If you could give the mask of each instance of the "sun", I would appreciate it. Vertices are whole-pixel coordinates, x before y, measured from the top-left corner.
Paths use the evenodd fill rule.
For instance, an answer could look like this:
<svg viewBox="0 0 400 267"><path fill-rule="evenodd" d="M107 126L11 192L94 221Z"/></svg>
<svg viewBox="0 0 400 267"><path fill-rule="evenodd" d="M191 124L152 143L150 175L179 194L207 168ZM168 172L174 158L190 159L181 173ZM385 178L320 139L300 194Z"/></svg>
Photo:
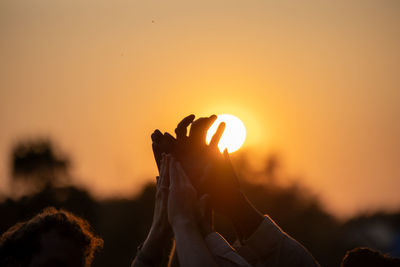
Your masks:
<svg viewBox="0 0 400 267"><path fill-rule="evenodd" d="M218 115L216 120L209 129L207 133L206 140L207 144L210 142L212 137L217 130L218 126L221 122L225 122L226 125L225 130L219 142L218 146L220 151L223 152L227 147L228 152L231 153L239 149L243 144L246 138L246 129L242 121L238 118L233 115L227 114Z"/></svg>

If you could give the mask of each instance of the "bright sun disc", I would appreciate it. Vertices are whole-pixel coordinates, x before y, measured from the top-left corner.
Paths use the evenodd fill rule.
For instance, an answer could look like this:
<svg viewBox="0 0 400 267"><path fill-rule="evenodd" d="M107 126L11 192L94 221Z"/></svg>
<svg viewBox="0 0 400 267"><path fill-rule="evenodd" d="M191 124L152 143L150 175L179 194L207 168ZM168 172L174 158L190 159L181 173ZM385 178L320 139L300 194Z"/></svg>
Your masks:
<svg viewBox="0 0 400 267"><path fill-rule="evenodd" d="M209 143L212 137L215 133L218 127L221 122L225 122L226 125L225 130L219 142L218 146L220 151L223 152L226 147L229 153L233 152L239 149L243 144L246 138L246 129L244 125L240 119L232 115L228 114L222 114L218 115L216 120L208 130L206 138L206 142Z"/></svg>

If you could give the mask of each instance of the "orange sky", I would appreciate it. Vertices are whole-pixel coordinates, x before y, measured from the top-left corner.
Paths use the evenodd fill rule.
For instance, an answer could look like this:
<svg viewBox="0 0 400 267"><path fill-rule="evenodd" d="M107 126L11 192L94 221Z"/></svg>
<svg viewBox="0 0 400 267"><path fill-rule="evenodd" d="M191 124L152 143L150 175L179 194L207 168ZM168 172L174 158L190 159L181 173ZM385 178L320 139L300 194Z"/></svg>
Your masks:
<svg viewBox="0 0 400 267"><path fill-rule="evenodd" d="M23 1L3 0L0 5L0 184L3 192L7 192L8 154L13 142L30 136L50 136L72 157L77 183L91 188L93 193L99 196L129 195L156 174L149 137L155 127L172 131L177 121L187 114L208 115L214 113L231 113L241 118L247 127L248 137L244 147L260 150L259 154L278 151L284 159L285 167L289 173L304 177L304 182L320 195L329 209L342 216L369 209L400 207L400 137L400 15L400 5L398 1L242 1L135 1L129 0L97 1Z"/></svg>

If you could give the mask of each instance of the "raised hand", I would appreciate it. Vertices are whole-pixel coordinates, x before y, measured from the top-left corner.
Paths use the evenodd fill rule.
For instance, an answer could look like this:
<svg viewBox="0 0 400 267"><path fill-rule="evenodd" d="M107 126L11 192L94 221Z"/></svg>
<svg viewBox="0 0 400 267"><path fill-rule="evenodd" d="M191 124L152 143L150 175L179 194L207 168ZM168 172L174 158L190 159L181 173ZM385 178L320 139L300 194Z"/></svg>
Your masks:
<svg viewBox="0 0 400 267"><path fill-rule="evenodd" d="M184 170L185 170L199 194L209 193L212 206L222 213L227 213L232 206L230 199L239 193L239 185L237 179L230 162L227 152L222 155L218 148L218 143L225 129L225 124L221 123L211 140L208 146L205 139L209 128L217 117L214 115L207 117L200 118L196 120L194 115L189 115L180 122L175 130L176 135L176 139L167 133L163 134L157 129L152 135L153 145L153 150L157 161L158 156L163 152L170 153L180 161ZM189 135L187 136L189 124L191 126Z"/></svg>
<svg viewBox="0 0 400 267"><path fill-rule="evenodd" d="M159 172L161 171L161 162L162 154L165 153L173 153L173 152L176 147L176 139L168 133L162 134L162 133L159 129L155 130L151 136L152 142L152 147L154 156Z"/></svg>
<svg viewBox="0 0 400 267"><path fill-rule="evenodd" d="M160 265L167 254L166 250L169 246L172 235L172 231L168 219L168 209L169 175L169 166L166 162L165 158L165 154L162 154L160 161L160 175L157 179L156 186L156 192L154 212L152 224L149 232L140 250L132 263L131 267L156 266Z"/></svg>
<svg viewBox="0 0 400 267"><path fill-rule="evenodd" d="M178 162L171 156L167 156L167 160L169 164L169 170L170 184L169 189L168 212L168 219L172 227L179 227L183 224L190 224L197 227L197 193L179 162Z"/></svg>
<svg viewBox="0 0 400 267"><path fill-rule="evenodd" d="M154 156L159 170L160 170L161 153L168 153L173 155L176 159L180 161L185 171L186 171L192 182L196 186L199 182L199 180L202 176L203 166L205 166L204 159L205 159L204 155L206 146L205 137L208 129L215 120L217 116L213 115L209 117L201 118L194 121L195 117L194 115L189 115L180 122L175 130L176 138L175 138L167 132L163 134L160 130L155 130L151 137L153 144L152 144ZM187 135L189 125L191 125L190 134Z"/></svg>
<svg viewBox="0 0 400 267"><path fill-rule="evenodd" d="M213 114L212 116L200 118L194 121L194 116L188 116L179 123L175 131L177 134L177 145L176 156L182 163L183 168L187 173L196 189L201 190L199 185L203 176L204 166L206 166L208 147L205 140L207 131L217 117ZM189 136L186 136L188 124L192 120ZM200 191L201 195L204 192Z"/></svg>
<svg viewBox="0 0 400 267"><path fill-rule="evenodd" d="M167 236L170 232L170 226L168 220L168 214L167 210L168 206L169 178L169 166L166 159L166 155L162 154L160 175L156 181L156 190L155 205L152 225L151 229L158 232L161 235Z"/></svg>
<svg viewBox="0 0 400 267"><path fill-rule="evenodd" d="M168 156L167 158L169 162L169 173L170 181L168 207L168 218L174 233L176 249L180 266L184 267L217 266L214 258L208 249L202 234L201 227L199 227L199 203L197 199L197 193L179 162L176 161L172 156Z"/></svg>

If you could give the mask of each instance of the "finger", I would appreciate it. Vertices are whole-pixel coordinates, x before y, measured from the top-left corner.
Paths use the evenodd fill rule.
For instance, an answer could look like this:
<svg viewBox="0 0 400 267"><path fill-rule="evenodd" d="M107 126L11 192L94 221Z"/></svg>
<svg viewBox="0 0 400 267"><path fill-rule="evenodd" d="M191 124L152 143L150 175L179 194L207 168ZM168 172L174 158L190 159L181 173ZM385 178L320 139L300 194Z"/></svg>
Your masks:
<svg viewBox="0 0 400 267"><path fill-rule="evenodd" d="M165 156L163 158L163 175L161 177L160 182L160 186L161 188L165 188L169 187L169 158Z"/></svg>
<svg viewBox="0 0 400 267"><path fill-rule="evenodd" d="M160 146L162 147L163 152L167 153L171 153L172 152L176 141L174 137L168 133L166 131L162 137L161 142L162 142Z"/></svg>
<svg viewBox="0 0 400 267"><path fill-rule="evenodd" d="M180 183L183 185L187 185L185 186L189 185L192 186L192 185L182 166L179 162L176 162L175 165L180 178Z"/></svg>
<svg viewBox="0 0 400 267"><path fill-rule="evenodd" d="M217 130L213 136L210 142L210 146L213 147L217 147L220 140L224 132L226 125L224 122L221 122L218 127Z"/></svg>
<svg viewBox="0 0 400 267"><path fill-rule="evenodd" d="M208 130L212 124L217 118L217 116L216 115L212 115L212 116L204 118L200 118L192 123L192 126L190 130L189 139L190 137L192 142L202 144L200 143L205 143L205 138Z"/></svg>
<svg viewBox="0 0 400 267"><path fill-rule="evenodd" d="M228 152L226 147L223 153L225 164L226 171L232 174L233 175L233 179L231 181L233 186L238 187L240 186L238 179L237 181L237 176L236 176L234 168L230 159L229 153Z"/></svg>
<svg viewBox="0 0 400 267"><path fill-rule="evenodd" d="M227 148L225 148L223 152L223 154L225 165L226 166L231 170L233 170L233 168L230 158Z"/></svg>
<svg viewBox="0 0 400 267"><path fill-rule="evenodd" d="M158 143L159 143L161 138L162 138L162 134L160 130L156 129L151 136L152 141Z"/></svg>
<svg viewBox="0 0 400 267"><path fill-rule="evenodd" d="M169 163L169 169L170 185L170 189L177 187L180 183L177 171L175 165L175 160L171 155L167 155Z"/></svg>
<svg viewBox="0 0 400 267"><path fill-rule="evenodd" d="M161 162L161 152L162 152L158 144L153 142L152 145L153 154L156 162L157 167L159 171L160 174Z"/></svg>
<svg viewBox="0 0 400 267"><path fill-rule="evenodd" d="M223 153L225 160L230 160L229 154L227 148L225 148L223 152Z"/></svg>
<svg viewBox="0 0 400 267"><path fill-rule="evenodd" d="M193 121L195 117L196 116L192 114L186 117L180 122L175 130L176 136L178 140L183 139L187 137L187 128Z"/></svg>
<svg viewBox="0 0 400 267"><path fill-rule="evenodd" d="M165 141L163 142L169 142L167 143L173 144L176 140L172 135L167 132L165 132L164 135L164 139Z"/></svg>
<svg viewBox="0 0 400 267"><path fill-rule="evenodd" d="M165 157L166 159L165 153L162 153L161 159L160 172L160 182L166 174L166 162Z"/></svg>

